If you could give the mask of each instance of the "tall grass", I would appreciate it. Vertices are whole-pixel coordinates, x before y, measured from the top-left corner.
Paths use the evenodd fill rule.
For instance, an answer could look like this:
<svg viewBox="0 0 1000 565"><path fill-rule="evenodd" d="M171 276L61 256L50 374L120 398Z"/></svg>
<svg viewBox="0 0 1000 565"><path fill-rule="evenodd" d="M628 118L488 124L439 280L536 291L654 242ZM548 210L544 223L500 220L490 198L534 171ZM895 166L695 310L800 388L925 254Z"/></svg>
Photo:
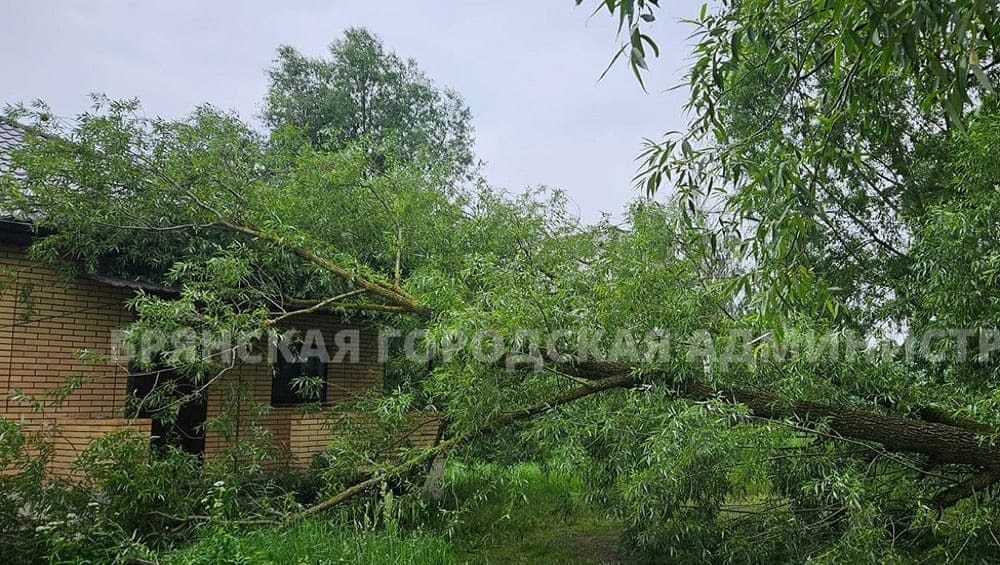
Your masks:
<svg viewBox="0 0 1000 565"><path fill-rule="evenodd" d="M456 463L448 466L445 477L445 496L439 503L430 521L439 530L466 543L485 545L520 539L540 525L550 527L563 525L577 519L588 510L582 500L583 485L579 478L557 471L547 471L534 464L523 464L507 467L490 464L477 464L467 465Z"/></svg>
<svg viewBox="0 0 1000 565"><path fill-rule="evenodd" d="M386 491L360 514L339 513L307 521L290 528L259 530L241 534L219 530L208 534L192 547L163 556L162 564L225 563L359 563L368 564L397 563L428 564L477 563L600 562L597 556L581 554L581 548L573 544L577 537L616 539L619 526L593 510L582 500L583 483L575 476L526 463L508 467L489 464L450 463L444 478L444 498L431 502L413 495L399 498Z"/></svg>

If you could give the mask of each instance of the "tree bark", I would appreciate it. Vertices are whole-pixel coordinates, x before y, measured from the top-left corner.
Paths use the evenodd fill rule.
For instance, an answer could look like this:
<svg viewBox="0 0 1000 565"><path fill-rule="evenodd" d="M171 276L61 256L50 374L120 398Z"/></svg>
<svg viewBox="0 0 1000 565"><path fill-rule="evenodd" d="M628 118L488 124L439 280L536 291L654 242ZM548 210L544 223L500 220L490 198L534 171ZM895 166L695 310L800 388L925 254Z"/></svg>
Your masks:
<svg viewBox="0 0 1000 565"><path fill-rule="evenodd" d="M988 469L972 475L965 480L939 492L930 500L931 506L941 511L954 505L960 501L976 494L987 490L1000 481L1000 472L993 469Z"/></svg>
<svg viewBox="0 0 1000 565"><path fill-rule="evenodd" d="M773 394L742 389L715 391L702 384L693 384L682 389L682 397L702 400L715 397L725 401L747 405L756 417L774 420L793 420L809 426L825 424L831 432L844 438L878 443L888 451L920 453L934 458L937 462L972 465L988 468L1000 469L1000 446L992 444L994 438L954 426L875 412L834 406L813 402L790 402Z"/></svg>

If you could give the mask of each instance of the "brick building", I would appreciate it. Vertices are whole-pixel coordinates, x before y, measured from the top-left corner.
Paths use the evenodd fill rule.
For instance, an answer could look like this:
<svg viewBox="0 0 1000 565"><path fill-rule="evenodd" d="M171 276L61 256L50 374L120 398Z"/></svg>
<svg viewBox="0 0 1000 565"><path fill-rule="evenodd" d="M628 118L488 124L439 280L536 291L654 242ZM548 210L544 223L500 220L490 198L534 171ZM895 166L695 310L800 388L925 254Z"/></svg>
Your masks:
<svg viewBox="0 0 1000 565"><path fill-rule="evenodd" d="M301 368L292 364L281 367L266 362L240 363L207 386L206 400L182 405L174 430L164 430L146 413L127 410L127 401L148 387L150 378L172 378L168 373L136 373L114 347L116 333L134 319L125 303L138 291L170 294L170 288L94 275L66 282L50 266L31 260L26 253L36 235L29 220L7 217L0 221L0 415L50 432L54 450L51 466L53 473L70 474L75 457L95 438L110 431L129 429L152 438L178 435L184 448L211 458L248 431L241 422L268 429L274 446L285 449L295 464L306 464L327 446L336 432L328 409L306 414L297 405L300 401L290 391L290 380ZM320 404L327 406L382 386L383 367L378 354L377 328L319 312L299 317L287 329L319 329L325 337L346 329L356 340L355 355L347 355L338 361L309 365L325 379ZM20 143L21 127L0 120L0 172L12 173L8 153ZM436 439L438 425L428 421L408 437L411 443L420 444ZM224 432L204 424L222 415L233 424ZM75 387L62 399L67 383L75 380Z"/></svg>

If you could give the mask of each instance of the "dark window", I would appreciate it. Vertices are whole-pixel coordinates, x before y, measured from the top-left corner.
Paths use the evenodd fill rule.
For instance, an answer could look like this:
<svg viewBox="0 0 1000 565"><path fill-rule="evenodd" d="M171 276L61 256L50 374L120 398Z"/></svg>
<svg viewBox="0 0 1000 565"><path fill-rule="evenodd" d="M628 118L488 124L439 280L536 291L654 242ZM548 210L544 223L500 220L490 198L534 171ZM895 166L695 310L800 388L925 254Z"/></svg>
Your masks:
<svg viewBox="0 0 1000 565"><path fill-rule="evenodd" d="M126 380L127 393L126 404L126 417L137 418L153 418L156 414L158 406L154 406L164 401L153 397L154 390L161 390L177 380L176 372L160 367L147 371L130 367Z"/></svg>
<svg viewBox="0 0 1000 565"><path fill-rule="evenodd" d="M301 360L288 360L280 355L274 366L271 394L271 405L290 405L317 402L324 403L327 398L327 365L320 357L314 356ZM309 386L305 377L312 377L319 381L316 386Z"/></svg>
<svg viewBox="0 0 1000 565"><path fill-rule="evenodd" d="M126 417L152 418L151 431L154 446L175 445L192 454L202 454L204 450L204 425L207 418L207 404L199 386L188 378L179 375L169 368L158 367L150 371L131 369L127 377ZM172 404L174 409L167 409Z"/></svg>

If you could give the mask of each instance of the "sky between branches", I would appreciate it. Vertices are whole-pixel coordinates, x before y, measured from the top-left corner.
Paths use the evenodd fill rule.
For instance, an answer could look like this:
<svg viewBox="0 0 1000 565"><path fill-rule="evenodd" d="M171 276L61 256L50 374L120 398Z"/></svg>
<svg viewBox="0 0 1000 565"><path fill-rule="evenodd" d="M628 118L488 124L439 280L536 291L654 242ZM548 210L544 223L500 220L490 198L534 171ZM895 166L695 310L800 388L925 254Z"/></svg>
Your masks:
<svg viewBox="0 0 1000 565"><path fill-rule="evenodd" d="M604 12L590 18L592 7L575 7L573 1L504 0L363 2L359 1L255 2L181 0L169 2L49 1L6 3L0 14L0 103L44 99L56 116L69 118L87 108L89 92L103 92L114 98L140 97L147 114L178 118L202 101L237 111L246 119L256 121L267 84L265 73L279 44L287 43L311 56L326 55L326 45L350 26L368 27L401 55L415 58L432 80L459 91L473 112L478 156L486 162L485 175L491 183L516 192L540 184L566 189L586 222L598 220L602 211L617 213L635 193L630 183L643 137L657 138L667 130L683 129L686 89L667 91L681 81L691 27L677 20L696 15L701 3L694 0L672 1L651 30L664 52L645 79L649 92L644 94L624 64L617 65L601 83L597 80L616 49L615 21Z"/></svg>

